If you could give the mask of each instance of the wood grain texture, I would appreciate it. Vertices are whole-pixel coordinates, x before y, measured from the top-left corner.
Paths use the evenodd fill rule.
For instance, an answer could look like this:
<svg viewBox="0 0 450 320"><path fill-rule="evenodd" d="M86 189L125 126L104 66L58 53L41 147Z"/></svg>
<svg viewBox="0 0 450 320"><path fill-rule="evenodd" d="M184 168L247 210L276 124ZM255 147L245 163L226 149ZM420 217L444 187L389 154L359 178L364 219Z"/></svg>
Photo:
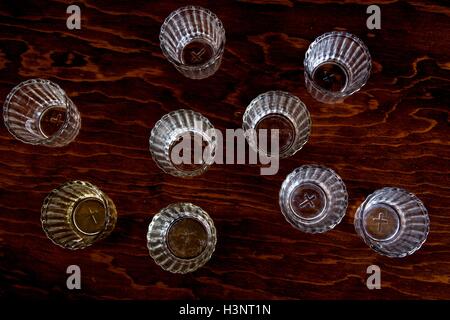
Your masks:
<svg viewBox="0 0 450 320"><path fill-rule="evenodd" d="M164 58L159 47L159 29L165 17L186 1L129 1L87 0L77 1L82 10L82 30L70 31L66 28L66 7L73 1L1 0L0 5L0 98L2 102L13 86L26 79L40 77L55 81L66 90L80 110L83 122L80 134L75 142L61 149L25 145L13 139L2 124L0 133L0 297L89 299L450 299L450 157L449 134L450 78L450 10L445 1L381 1L382 29L371 31L366 28L366 1L191 1L209 8L221 18L228 35L222 66L214 76L206 80L194 81L183 77ZM219 129L240 127L242 115L249 102L260 93L274 89L287 90L300 97L308 107L313 121L312 135L304 150L283 161L276 176L260 176L258 166L217 165L198 178L187 180L164 175L152 161L148 149L148 136L155 122L165 113L180 108L189 108L202 113ZM431 228L428 240L420 251L405 259L390 259L374 254L355 234L353 224L355 210L367 195L384 186L399 186L417 194L429 209ZM97 185L113 199L119 211L118 225L110 237L86 250L71 252L56 247L44 236L39 219L43 199L55 187L72 179L84 179ZM148 255L145 238L148 224L160 208L177 201L192 202L206 210L215 221L219 237L216 252L205 267L192 274L175 276L160 269ZM319 35L330 30L347 30L362 38L372 54L374 66L372 75L364 89L341 104L327 105L314 101L305 90L302 59L310 42ZM328 233L317 235L304 234L292 228L281 215L278 204L278 191L285 176L295 168L305 163L319 163L335 169L345 181L349 194L349 209L341 224ZM80 265L82 272L82 291L66 290L66 267L72 264ZM382 268L382 290L367 290L365 269L373 263Z"/></svg>

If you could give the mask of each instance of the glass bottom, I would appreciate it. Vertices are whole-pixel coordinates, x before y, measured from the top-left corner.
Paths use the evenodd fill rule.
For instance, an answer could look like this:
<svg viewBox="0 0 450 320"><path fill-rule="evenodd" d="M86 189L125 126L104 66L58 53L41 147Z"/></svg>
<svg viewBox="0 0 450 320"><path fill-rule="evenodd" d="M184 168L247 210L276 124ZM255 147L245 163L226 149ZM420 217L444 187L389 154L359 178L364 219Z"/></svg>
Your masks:
<svg viewBox="0 0 450 320"><path fill-rule="evenodd" d="M347 85L348 79L348 74L343 66L335 62L324 62L315 68L312 73L312 78L315 84L326 90L336 92L343 91Z"/></svg>
<svg viewBox="0 0 450 320"><path fill-rule="evenodd" d="M205 152L209 145L207 141L199 134L193 132L189 132L182 135L175 140L172 144L169 149L169 154L172 165L177 169L181 171L191 172L199 170L204 168L206 164L204 160L204 156Z"/></svg>
<svg viewBox="0 0 450 320"><path fill-rule="evenodd" d="M74 231L79 231L81 234L89 236L97 235L104 230L106 223L106 211L104 206L102 202L95 198L88 198L80 201L76 204L73 210L72 217L72 221L74 226L76 230Z"/></svg>
<svg viewBox="0 0 450 320"><path fill-rule="evenodd" d="M279 133L279 139L278 146L280 154L284 152L289 149L292 145L295 139L295 128L291 121L285 116L280 114L272 113L265 116L257 123L256 128L257 132L261 129L266 129L269 135L267 139L267 145L266 147L258 145L258 149L271 154L273 148L271 142L270 130L278 129Z"/></svg>
<svg viewBox="0 0 450 320"><path fill-rule="evenodd" d="M377 241L384 241L392 239L398 232L400 227L400 219L398 214L394 208L388 205L384 204L376 204L369 208L364 214L363 220L364 228L368 236Z"/></svg>
<svg viewBox="0 0 450 320"><path fill-rule="evenodd" d="M183 259L191 259L198 256L206 249L208 236L207 232L202 223L196 219L190 218L181 218L173 223L168 230L167 239L167 243L170 251L177 257Z"/></svg>
<svg viewBox="0 0 450 320"><path fill-rule="evenodd" d="M206 63L211 60L214 55L214 51L213 47L207 40L199 39L195 39L190 42L182 49L181 54L181 60L183 64L188 65L195 66L202 65Z"/></svg>
<svg viewBox="0 0 450 320"><path fill-rule="evenodd" d="M325 211L326 206L327 202L326 194L321 187L315 184L311 183L305 183L296 187L291 193L289 202L292 210L299 218L306 220L314 220L318 219L322 216Z"/></svg>
<svg viewBox="0 0 450 320"><path fill-rule="evenodd" d="M58 132L63 125L66 119L67 112L65 107L59 106L55 106L48 108L44 111L43 111L39 119L39 131L47 138L52 136Z"/></svg>

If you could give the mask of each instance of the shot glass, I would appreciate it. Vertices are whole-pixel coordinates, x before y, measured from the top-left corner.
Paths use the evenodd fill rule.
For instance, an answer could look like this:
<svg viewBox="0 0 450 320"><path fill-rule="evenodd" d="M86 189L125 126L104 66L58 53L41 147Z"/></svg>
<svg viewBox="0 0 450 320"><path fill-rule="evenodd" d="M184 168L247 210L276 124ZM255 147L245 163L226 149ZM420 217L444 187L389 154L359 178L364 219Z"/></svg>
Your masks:
<svg viewBox="0 0 450 320"><path fill-rule="evenodd" d="M209 167L213 163L214 159L217 142L214 128L208 119L197 112L191 110L182 109L168 113L163 116L155 125L151 132L149 141L151 154L153 159L160 169L169 174L180 177L191 177L203 174Z"/></svg>
<svg viewBox="0 0 450 320"><path fill-rule="evenodd" d="M366 83L370 75L371 65L371 58L367 47L359 38L347 32L342 32L332 31L324 34L315 39L310 45L306 53L304 61L304 71L306 87L310 94L317 100L324 103L334 103L339 102L362 88Z"/></svg>
<svg viewBox="0 0 450 320"><path fill-rule="evenodd" d="M114 204L110 198L95 186L89 182L81 181L73 181L64 184L51 192L44 201L41 211L41 220L43 229L47 236L52 242L61 247L74 250L86 248L99 240L104 238L110 234L114 228L117 218L117 212Z"/></svg>
<svg viewBox="0 0 450 320"><path fill-rule="evenodd" d="M203 209L190 203L176 203L168 206L155 215L148 227L147 242L149 253L156 263L165 270L174 273L186 273L195 271L209 261L215 249L216 241L216 231L213 221Z"/></svg>
<svg viewBox="0 0 450 320"><path fill-rule="evenodd" d="M314 165L304 165L291 172L284 181L280 190L279 197L279 202L282 213L287 221L295 228L307 233L320 233L325 232L335 227L342 219L345 215L348 203L348 197L345 185L341 178L332 170L325 167Z"/></svg>
<svg viewBox="0 0 450 320"><path fill-rule="evenodd" d="M266 129L267 134L271 134L271 130L277 129L279 134L278 145L278 154L280 158L286 158L293 155L302 148L309 138L311 130L311 117L304 103L297 97L287 92L279 91L269 91L259 95L253 99L245 111L243 117L243 128L246 132L246 137L249 144L255 151L268 155L274 155L274 147L269 143L271 136L264 140L260 139L261 135L260 129Z"/></svg>
<svg viewBox="0 0 450 320"><path fill-rule="evenodd" d="M394 258L400 258L412 254L419 249L426 240L429 230L429 217L426 209L422 201L413 194L403 189L390 187L377 190L372 194L367 197L357 210L354 222L356 232L363 239L366 244L379 254Z"/></svg>
<svg viewBox="0 0 450 320"><path fill-rule="evenodd" d="M9 132L17 139L25 143L35 145L42 145L50 147L59 147L67 145L75 139L79 132L81 125L81 120L80 115L75 105L63 90L56 84L50 81L41 79L32 79L21 83L12 89L8 95L4 104L3 111L4 122Z"/></svg>
<svg viewBox="0 0 450 320"><path fill-rule="evenodd" d="M171 13L165 20L160 31L160 46L164 55L175 67L178 71L186 77L193 79L201 79L206 78L214 74L220 66L225 45L225 30L222 23L216 15L207 9L197 6L185 6Z"/></svg>

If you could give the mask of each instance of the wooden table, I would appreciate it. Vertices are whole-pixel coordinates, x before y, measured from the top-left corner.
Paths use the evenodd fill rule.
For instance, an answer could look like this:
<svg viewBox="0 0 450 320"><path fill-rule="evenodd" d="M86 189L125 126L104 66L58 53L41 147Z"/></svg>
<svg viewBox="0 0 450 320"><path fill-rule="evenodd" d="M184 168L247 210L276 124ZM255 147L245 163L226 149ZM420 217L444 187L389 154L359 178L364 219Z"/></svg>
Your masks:
<svg viewBox="0 0 450 320"><path fill-rule="evenodd" d="M221 69L208 80L195 81L182 77L163 56L159 46L159 29L165 17L186 1L130 1L88 0L77 1L81 8L82 30L68 30L66 8L72 1L5 0L0 2L0 97L4 98L13 86L26 79L40 77L55 81L64 88L79 108L84 123L76 141L67 147L56 149L27 145L13 139L2 124L0 131L0 297L91 299L274 299L450 299L450 202L449 169L450 9L439 1L380 1L382 30L367 30L367 4L362 1L329 2L325 1L192 1L210 9L220 17L226 29L227 42ZM309 108L313 123L312 135L305 148L291 158L282 161L279 173L273 176L261 176L256 165L214 165L205 175L189 180L172 177L160 171L150 157L148 139L151 128L162 115L176 109L187 108L201 112L219 129L240 127L243 113L249 102L260 93L275 89L289 91L301 98ZM390 259L373 253L354 232L353 221L355 211L366 196L383 186L399 186L417 194L429 209L431 229L427 242L415 255L402 259ZM90 248L74 252L61 249L50 242L41 230L40 209L44 197L58 185L73 179L87 180L97 185L113 199L119 210L118 224L111 236ZM216 252L205 267L192 274L176 275L165 272L149 257L146 245L146 232L153 215L164 206L179 201L193 202L206 210L214 219L218 233ZM347 30L359 36L369 47L373 60L373 73L364 89L341 104L327 105L314 101L305 89L302 62L307 47L314 38L330 30ZM333 168L340 174L348 187L349 205L345 218L333 231L319 235L304 234L291 227L279 212L278 191L286 175L299 165L317 163ZM66 289L66 267L79 264L82 272L82 290ZM366 268L374 263L381 268L382 290L368 290Z"/></svg>

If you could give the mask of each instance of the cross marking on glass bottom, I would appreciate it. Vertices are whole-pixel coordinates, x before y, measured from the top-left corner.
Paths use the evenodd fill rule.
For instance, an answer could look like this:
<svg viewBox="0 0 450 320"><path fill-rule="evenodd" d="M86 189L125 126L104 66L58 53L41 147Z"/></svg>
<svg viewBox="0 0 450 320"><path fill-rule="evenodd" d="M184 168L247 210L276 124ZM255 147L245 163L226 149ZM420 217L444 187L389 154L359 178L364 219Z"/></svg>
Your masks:
<svg viewBox="0 0 450 320"><path fill-rule="evenodd" d="M315 205L313 201L317 198L316 197L315 195L310 195L307 193L305 193L304 196L304 201L299 204L300 207L303 208L309 206L311 208L315 208Z"/></svg>
<svg viewBox="0 0 450 320"><path fill-rule="evenodd" d="M192 51L191 54L193 63L194 62L200 62L204 53L206 52L205 48L202 48L200 51L196 52Z"/></svg>
<svg viewBox="0 0 450 320"><path fill-rule="evenodd" d="M329 73L326 71L324 71L324 73L323 80L328 83L332 82L334 80L335 76L335 74L333 73Z"/></svg>
<svg viewBox="0 0 450 320"><path fill-rule="evenodd" d="M61 124L63 123L62 114L58 114L58 115L51 117L48 121L55 124Z"/></svg>
<svg viewBox="0 0 450 320"><path fill-rule="evenodd" d="M382 228L383 224L387 224L388 222L388 220L383 218L384 214L381 212L379 212L378 217L379 218L373 218L373 221L378 222L378 232L381 232L382 230Z"/></svg>
<svg viewBox="0 0 450 320"><path fill-rule="evenodd" d="M89 212L91 216L91 217L96 225L98 223L95 217L95 213L96 214L99 212L96 210L92 211L90 207L89 210Z"/></svg>

